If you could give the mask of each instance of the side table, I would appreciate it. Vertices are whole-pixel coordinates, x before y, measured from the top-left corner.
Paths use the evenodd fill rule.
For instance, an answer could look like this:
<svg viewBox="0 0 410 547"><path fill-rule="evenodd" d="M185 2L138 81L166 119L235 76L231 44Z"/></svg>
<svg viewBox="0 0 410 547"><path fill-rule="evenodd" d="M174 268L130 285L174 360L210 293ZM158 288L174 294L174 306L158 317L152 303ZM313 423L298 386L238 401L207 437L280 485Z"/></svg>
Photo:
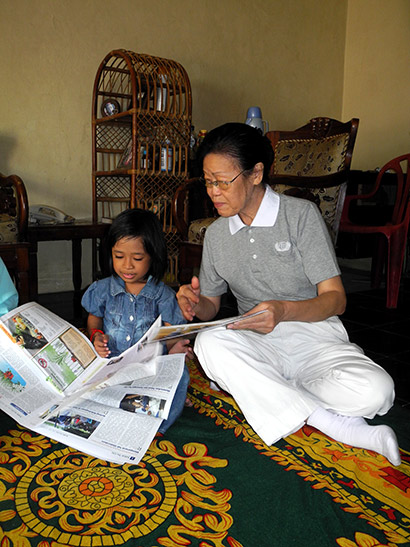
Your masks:
<svg viewBox="0 0 410 547"><path fill-rule="evenodd" d="M82 252L82 239L92 239L95 243L97 239L102 240L108 231L109 224L92 222L87 220L78 220L73 223L39 224L29 224L27 234L27 238L30 244L29 259L30 285L30 299L36 301L38 298L38 266L37 262L38 242L67 240L72 242L72 276L74 291L74 304L76 312L81 310L80 302L82 278L81 270ZM97 270L97 265L96 246L93 246L92 267L93 280L96 278Z"/></svg>

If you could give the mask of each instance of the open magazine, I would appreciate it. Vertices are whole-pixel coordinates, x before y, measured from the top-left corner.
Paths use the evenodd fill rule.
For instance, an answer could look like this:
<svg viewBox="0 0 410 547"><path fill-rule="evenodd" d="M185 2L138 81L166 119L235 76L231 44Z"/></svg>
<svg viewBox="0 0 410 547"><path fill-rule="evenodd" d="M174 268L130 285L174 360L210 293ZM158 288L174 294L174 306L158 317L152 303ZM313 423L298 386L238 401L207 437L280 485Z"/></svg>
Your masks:
<svg viewBox="0 0 410 547"><path fill-rule="evenodd" d="M59 317L36 303L29 303L15 309L0 318L0 408L22 425L56 440L97 457L117 463L131 462L136 463L142 458L155 435L163 419L167 418L174 394L182 374L184 365L184 354L162 355L161 343L149 343L161 324L160 316L148 332L133 346L116 358L100 358L88 338L77 329Z"/></svg>
<svg viewBox="0 0 410 547"><path fill-rule="evenodd" d="M161 328L161 317L157 318L153 325L139 341L119 356L111 358L101 358L86 336L70 324L37 303L32 302L18 307L0 318L0 408L23 426L96 457L116 463L138 463L150 445L163 420L167 418L175 392L183 372L185 354L162 355L162 341L229 324L249 317L234 317L226 320Z"/></svg>

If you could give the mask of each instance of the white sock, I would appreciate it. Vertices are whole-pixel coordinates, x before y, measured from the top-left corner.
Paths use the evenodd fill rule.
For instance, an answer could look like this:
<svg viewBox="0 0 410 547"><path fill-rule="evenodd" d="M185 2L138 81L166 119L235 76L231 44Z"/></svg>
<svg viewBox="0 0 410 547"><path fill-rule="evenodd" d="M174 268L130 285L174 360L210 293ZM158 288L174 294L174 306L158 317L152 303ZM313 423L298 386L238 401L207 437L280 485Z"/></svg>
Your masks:
<svg viewBox="0 0 410 547"><path fill-rule="evenodd" d="M361 417L339 415L320 407L319 407L307 418L307 423L316 428L337 441L356 447L363 448L374 451L386 457L393 465L398 466L401 462L400 454L397 439L395 433L390 427L385 425L375 426L371 426Z"/></svg>

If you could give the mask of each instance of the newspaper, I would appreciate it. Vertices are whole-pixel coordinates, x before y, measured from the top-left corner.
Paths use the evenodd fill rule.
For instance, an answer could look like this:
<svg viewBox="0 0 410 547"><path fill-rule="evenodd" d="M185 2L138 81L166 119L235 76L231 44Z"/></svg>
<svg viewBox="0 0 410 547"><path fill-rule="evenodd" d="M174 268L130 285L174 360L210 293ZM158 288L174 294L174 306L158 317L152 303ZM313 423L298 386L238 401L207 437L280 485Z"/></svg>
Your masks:
<svg viewBox="0 0 410 547"><path fill-rule="evenodd" d="M137 463L142 458L162 423L168 416L174 395L183 371L185 354L162 355L162 344L151 342L161 324L160 316L148 331L137 343L117 357L109 359L99 357L90 341L77 329L53 313L36 303L30 303L19 307L0 318L0 408L22 425L88 454L116 463Z"/></svg>
<svg viewBox="0 0 410 547"><path fill-rule="evenodd" d="M40 305L33 302L16 308L0 318L0 408L23 426L96 457L116 463L138 463L145 453L164 419L168 417L173 398L184 369L185 354L162 355L162 341L194 334L204 329L215 328L246 319L255 314L210 322L161 327L161 316L139 341L119 356L111 358L101 358L88 338L72 325Z"/></svg>

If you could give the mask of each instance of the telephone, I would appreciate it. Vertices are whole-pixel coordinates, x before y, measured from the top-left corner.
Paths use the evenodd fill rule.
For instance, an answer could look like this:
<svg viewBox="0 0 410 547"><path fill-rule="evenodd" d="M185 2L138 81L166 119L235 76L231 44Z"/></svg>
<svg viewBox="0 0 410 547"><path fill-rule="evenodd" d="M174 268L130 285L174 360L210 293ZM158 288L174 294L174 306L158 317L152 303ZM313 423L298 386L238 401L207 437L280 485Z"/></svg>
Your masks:
<svg viewBox="0 0 410 547"><path fill-rule="evenodd" d="M32 223L45 224L68 223L72 223L75 219L71 216L66 214L60 210L54 207L45 205L33 205L29 207L29 222Z"/></svg>

